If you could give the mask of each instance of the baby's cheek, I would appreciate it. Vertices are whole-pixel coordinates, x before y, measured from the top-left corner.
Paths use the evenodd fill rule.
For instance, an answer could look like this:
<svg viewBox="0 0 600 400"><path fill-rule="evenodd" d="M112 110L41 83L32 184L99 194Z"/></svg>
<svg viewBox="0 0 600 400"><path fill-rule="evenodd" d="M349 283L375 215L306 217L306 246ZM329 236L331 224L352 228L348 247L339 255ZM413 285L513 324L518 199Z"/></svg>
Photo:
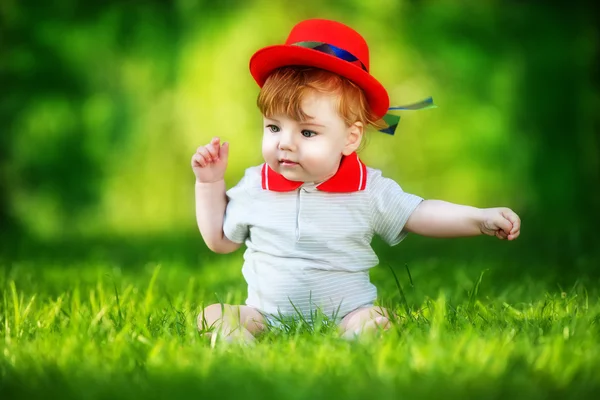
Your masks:
<svg viewBox="0 0 600 400"><path fill-rule="evenodd" d="M262 151L263 157L267 162L275 157L276 159L275 152L275 146L272 139L267 138L263 136L262 145Z"/></svg>

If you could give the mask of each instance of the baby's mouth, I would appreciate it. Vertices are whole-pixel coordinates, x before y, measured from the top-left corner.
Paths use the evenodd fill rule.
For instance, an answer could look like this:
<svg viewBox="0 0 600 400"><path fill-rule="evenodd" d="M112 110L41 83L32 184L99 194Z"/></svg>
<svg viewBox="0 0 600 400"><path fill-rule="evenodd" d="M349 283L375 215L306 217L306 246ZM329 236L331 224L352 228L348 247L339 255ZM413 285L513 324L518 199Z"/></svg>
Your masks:
<svg viewBox="0 0 600 400"><path fill-rule="evenodd" d="M281 166L285 166L289 167L298 165L298 163L290 160L284 159L280 160L279 161L279 162Z"/></svg>

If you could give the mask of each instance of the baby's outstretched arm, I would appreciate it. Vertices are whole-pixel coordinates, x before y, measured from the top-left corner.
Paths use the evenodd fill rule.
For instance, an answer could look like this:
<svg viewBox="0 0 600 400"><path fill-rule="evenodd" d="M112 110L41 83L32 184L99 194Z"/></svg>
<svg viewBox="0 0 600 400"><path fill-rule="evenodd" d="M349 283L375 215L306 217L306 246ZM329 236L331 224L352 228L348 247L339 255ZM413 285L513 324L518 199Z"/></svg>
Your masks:
<svg viewBox="0 0 600 400"><path fill-rule="evenodd" d="M409 232L431 237L461 237L485 234L503 239L514 240L519 236L521 221L517 214L510 209L505 207L481 209L469 206L460 205L438 200L424 200L415 210L408 219L404 229Z"/></svg>
<svg viewBox="0 0 600 400"><path fill-rule="evenodd" d="M229 253L238 249L240 245L229 240L223 233L223 226L225 211L227 205L226 190L224 176L227 165L229 146L227 142L220 145L220 139L216 136L208 145L199 147L191 160L192 168L196 177L195 189L196 205L196 217L199 230L207 246L213 251L219 253Z"/></svg>

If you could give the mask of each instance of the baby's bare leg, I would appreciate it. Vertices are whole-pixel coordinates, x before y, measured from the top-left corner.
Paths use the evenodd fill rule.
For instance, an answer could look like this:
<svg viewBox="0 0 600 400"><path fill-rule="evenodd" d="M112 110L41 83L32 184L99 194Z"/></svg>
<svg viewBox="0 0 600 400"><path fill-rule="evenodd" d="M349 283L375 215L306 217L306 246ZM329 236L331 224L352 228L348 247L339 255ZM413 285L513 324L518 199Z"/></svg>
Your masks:
<svg viewBox="0 0 600 400"><path fill-rule="evenodd" d="M343 337L348 339L364 334L371 334L376 332L381 329L385 330L389 329L390 325L389 313L386 309L378 306L374 306L372 307L362 307L351 312L342 319L339 326Z"/></svg>
<svg viewBox="0 0 600 400"><path fill-rule="evenodd" d="M204 331L210 328L213 332L206 333L209 337L216 338L214 335L221 335L229 340L236 339L240 339L243 341L250 342L254 340L254 335L265 329L265 318L255 309L248 306L240 306L224 304L213 304L208 306L198 315L197 324L199 330Z"/></svg>

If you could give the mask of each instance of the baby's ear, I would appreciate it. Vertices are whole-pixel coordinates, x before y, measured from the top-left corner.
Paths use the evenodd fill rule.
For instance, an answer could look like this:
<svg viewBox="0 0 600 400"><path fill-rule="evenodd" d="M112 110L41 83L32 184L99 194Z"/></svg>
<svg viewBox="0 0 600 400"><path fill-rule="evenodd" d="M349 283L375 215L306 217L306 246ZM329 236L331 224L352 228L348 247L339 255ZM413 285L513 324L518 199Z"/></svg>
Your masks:
<svg viewBox="0 0 600 400"><path fill-rule="evenodd" d="M363 136L364 130L364 125L359 120L348 127L348 132L346 140L346 144L343 150L343 155L347 156L351 154L356 151L359 147Z"/></svg>

